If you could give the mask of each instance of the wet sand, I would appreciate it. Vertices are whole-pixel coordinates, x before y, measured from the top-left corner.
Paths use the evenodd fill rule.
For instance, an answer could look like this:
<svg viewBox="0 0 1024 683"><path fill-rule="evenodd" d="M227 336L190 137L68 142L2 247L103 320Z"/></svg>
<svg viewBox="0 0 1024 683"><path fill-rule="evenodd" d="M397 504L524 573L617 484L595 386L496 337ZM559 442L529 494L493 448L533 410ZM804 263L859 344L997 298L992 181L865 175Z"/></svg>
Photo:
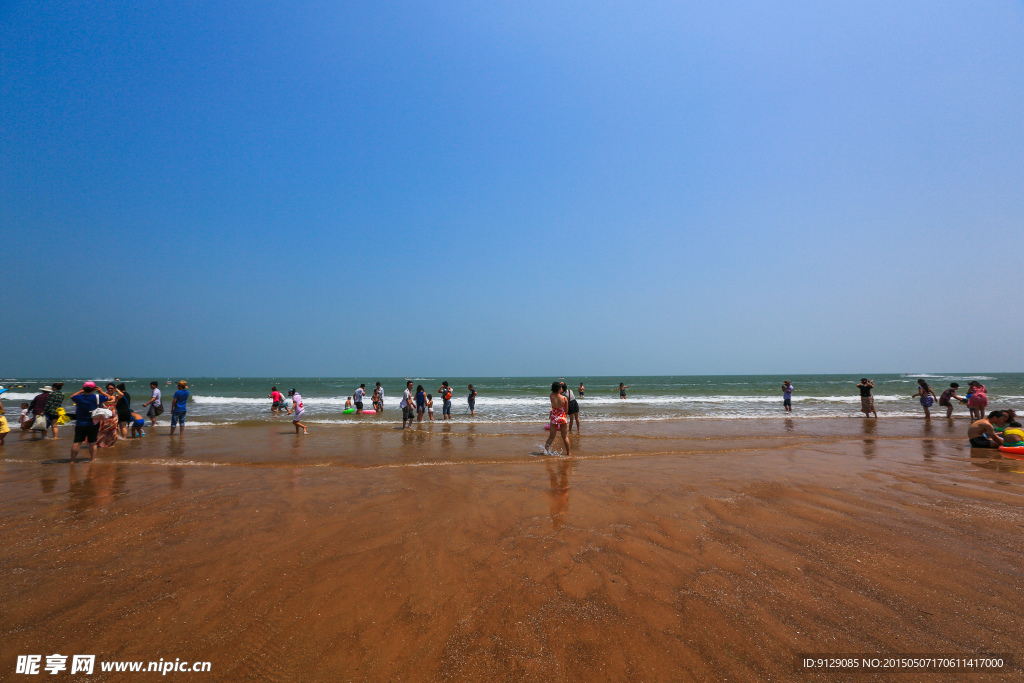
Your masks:
<svg viewBox="0 0 1024 683"><path fill-rule="evenodd" d="M794 672L793 653L941 653L1019 652L1021 640L1024 463L967 447L964 420L794 420L657 422L632 435L621 425L586 425L570 459L536 456L546 434L537 426L437 424L404 432L384 427L312 427L309 437L294 436L288 424L193 429L183 438L156 434L100 452L96 463L66 464L70 439L35 443L12 436L0 454L0 554L6 580L0 584L0 678L12 678L17 654L96 654L99 659L182 659L212 661L210 674L177 674L178 678L213 680L850 680L852 673ZM1001 674L857 674L862 680L1017 680L1020 670Z"/></svg>

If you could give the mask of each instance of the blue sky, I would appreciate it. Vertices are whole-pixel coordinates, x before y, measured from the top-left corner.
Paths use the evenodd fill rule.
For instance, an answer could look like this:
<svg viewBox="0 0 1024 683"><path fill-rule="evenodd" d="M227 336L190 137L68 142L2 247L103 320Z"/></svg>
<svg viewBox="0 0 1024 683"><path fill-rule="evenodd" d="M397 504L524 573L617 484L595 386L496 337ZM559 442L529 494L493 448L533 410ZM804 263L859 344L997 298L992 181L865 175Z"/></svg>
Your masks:
<svg viewBox="0 0 1024 683"><path fill-rule="evenodd" d="M1021 371L1024 215L1024 6L1019 2L403 2L8 2L0 5L0 216L6 247L5 376L118 375L256 376L642 374L987 371Z"/></svg>

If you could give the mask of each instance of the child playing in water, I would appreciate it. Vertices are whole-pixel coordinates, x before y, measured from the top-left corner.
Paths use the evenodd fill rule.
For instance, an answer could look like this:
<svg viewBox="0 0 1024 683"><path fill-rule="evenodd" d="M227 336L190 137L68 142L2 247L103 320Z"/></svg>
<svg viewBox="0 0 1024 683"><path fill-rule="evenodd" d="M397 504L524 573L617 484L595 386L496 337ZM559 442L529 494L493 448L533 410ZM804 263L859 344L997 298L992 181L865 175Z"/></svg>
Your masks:
<svg viewBox="0 0 1024 683"><path fill-rule="evenodd" d="M426 404L430 421L434 420L433 402L432 398L432 394L427 394L427 399Z"/></svg>
<svg viewBox="0 0 1024 683"><path fill-rule="evenodd" d="M145 423L145 419L135 411L131 411L131 416L132 420L131 427L131 437L133 438L145 436L145 432L143 430Z"/></svg>
<svg viewBox="0 0 1024 683"><path fill-rule="evenodd" d="M30 404L27 402L23 402L21 405L21 410L19 416L18 422L20 427L21 425L24 430L24 424L29 418L29 410Z"/></svg>
<svg viewBox="0 0 1024 683"><path fill-rule="evenodd" d="M346 402L344 407L347 411L347 409L351 409L353 408L353 404L352 397L350 396L346 398Z"/></svg>

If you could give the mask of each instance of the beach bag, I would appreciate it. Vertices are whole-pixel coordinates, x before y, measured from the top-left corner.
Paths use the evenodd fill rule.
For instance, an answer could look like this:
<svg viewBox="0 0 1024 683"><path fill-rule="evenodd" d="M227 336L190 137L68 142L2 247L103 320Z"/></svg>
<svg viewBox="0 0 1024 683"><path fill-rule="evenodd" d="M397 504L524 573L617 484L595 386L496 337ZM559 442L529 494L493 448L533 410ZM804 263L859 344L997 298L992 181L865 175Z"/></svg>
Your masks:
<svg viewBox="0 0 1024 683"><path fill-rule="evenodd" d="M98 424L104 420L109 419L113 416L113 412L101 404L90 413L94 424Z"/></svg>
<svg viewBox="0 0 1024 683"><path fill-rule="evenodd" d="M154 411L155 415L155 416L159 416L163 414L164 413L164 409L162 404L156 406Z"/></svg>
<svg viewBox="0 0 1024 683"><path fill-rule="evenodd" d="M47 431L47 423L45 415L37 415L34 420L30 428L31 430L36 431Z"/></svg>

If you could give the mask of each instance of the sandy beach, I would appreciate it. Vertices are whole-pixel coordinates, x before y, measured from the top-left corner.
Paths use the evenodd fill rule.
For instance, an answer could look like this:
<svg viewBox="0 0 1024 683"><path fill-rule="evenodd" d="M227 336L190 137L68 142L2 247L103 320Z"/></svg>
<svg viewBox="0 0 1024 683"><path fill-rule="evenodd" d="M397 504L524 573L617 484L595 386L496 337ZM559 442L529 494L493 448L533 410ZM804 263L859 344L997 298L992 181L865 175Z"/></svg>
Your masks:
<svg viewBox="0 0 1024 683"><path fill-rule="evenodd" d="M66 464L70 437L55 442L11 439L0 453L0 544L6 579L0 589L3 676L12 677L18 654L88 653L100 660L190 659L212 662L209 674L175 674L181 680L849 680L851 673L795 671L795 653L1016 653L1024 635L1020 617L1024 463L968 448L964 420L690 420L650 425L634 435L623 425L595 425L574 439L572 459L537 456L545 434L533 426L438 424L411 429L318 427L297 438L288 423L192 429L184 438L164 436L164 428L100 453L95 463ZM1016 680L1018 672L926 674L944 680ZM911 680L915 674L882 672L857 675L864 680ZM97 673L93 680L129 680L141 675Z"/></svg>

